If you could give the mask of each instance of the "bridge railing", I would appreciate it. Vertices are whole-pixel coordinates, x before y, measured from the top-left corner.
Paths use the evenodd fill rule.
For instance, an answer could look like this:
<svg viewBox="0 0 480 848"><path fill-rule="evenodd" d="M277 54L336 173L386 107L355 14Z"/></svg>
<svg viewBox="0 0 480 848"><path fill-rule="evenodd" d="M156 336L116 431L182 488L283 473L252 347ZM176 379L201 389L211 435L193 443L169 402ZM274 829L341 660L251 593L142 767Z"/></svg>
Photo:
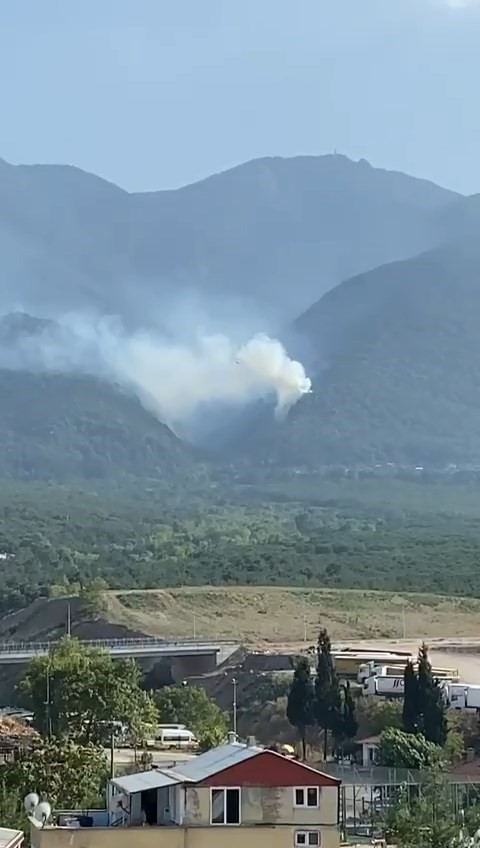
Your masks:
<svg viewBox="0 0 480 848"><path fill-rule="evenodd" d="M237 644L230 640L214 639L210 640L204 639L165 639L153 637L149 638L106 639L92 640L80 640L83 646L102 648L131 648L166 647L164 648L215 646L223 647L232 646ZM0 654L13 653L43 653L47 652L59 644L59 640L44 641L0 642Z"/></svg>

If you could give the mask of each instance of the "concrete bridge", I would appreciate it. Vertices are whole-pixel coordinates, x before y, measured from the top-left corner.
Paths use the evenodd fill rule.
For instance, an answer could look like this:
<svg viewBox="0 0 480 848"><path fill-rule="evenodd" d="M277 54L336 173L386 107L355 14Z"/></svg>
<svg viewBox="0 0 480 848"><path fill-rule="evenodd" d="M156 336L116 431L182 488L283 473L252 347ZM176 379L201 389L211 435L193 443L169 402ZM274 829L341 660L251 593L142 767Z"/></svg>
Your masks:
<svg viewBox="0 0 480 848"><path fill-rule="evenodd" d="M220 640L210 641L205 640L187 639L170 641L152 638L134 638L131 639L81 640L83 645L106 650L113 658L134 658L140 660L160 660L164 658L179 661L187 674L200 667L203 672L210 671L227 659L238 647L237 643ZM50 641L46 642L0 642L0 665L28 663L33 657L46 655L59 642Z"/></svg>

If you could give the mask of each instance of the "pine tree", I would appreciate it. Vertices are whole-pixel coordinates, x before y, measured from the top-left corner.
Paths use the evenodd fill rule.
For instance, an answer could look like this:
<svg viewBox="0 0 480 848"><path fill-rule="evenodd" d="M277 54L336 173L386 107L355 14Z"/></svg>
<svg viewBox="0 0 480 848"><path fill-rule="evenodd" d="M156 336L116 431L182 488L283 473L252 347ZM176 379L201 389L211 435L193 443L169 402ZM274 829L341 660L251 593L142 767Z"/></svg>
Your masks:
<svg viewBox="0 0 480 848"><path fill-rule="evenodd" d="M293 680L289 691L287 703L287 717L291 725L296 727L302 743L302 754L304 761L306 758L306 728L313 724L314 716L313 710L314 698L314 691L309 660L305 657L300 657L296 666Z"/></svg>
<svg viewBox="0 0 480 848"><path fill-rule="evenodd" d="M358 730L358 722L356 716L355 702L351 690L350 684L348 680L344 686L343 713L343 734L346 739L350 741L354 739Z"/></svg>
<svg viewBox="0 0 480 848"><path fill-rule="evenodd" d="M427 740L442 746L446 743L447 731L446 708L442 690L438 682L433 676L432 669L428 656L428 647L424 642L419 650L418 661L418 694L419 728Z"/></svg>
<svg viewBox="0 0 480 848"><path fill-rule="evenodd" d="M343 696L337 716L336 726L332 728L332 731L335 742L335 747L343 750L348 743L351 743L356 735L358 728L358 723L356 717L356 713L355 702L351 692L350 684L348 681L341 687L343 691Z"/></svg>
<svg viewBox="0 0 480 848"><path fill-rule="evenodd" d="M402 719L403 717L403 728L406 733L414 733L418 730L419 717L418 680L413 663L410 659L405 667L404 676L404 697Z"/></svg>
<svg viewBox="0 0 480 848"><path fill-rule="evenodd" d="M314 704L316 724L324 731L324 758L326 761L328 746L328 732L338 733L341 722L341 715L342 709L340 688L331 651L331 642L326 630L322 629L319 634L317 646L317 674L315 682L315 700Z"/></svg>

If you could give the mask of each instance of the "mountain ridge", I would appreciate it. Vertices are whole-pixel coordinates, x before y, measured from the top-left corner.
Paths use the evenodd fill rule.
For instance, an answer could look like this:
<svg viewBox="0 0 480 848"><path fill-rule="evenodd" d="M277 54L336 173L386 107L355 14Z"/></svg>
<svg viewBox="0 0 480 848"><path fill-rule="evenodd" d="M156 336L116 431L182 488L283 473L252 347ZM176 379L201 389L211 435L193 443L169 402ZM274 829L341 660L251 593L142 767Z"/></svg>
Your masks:
<svg viewBox="0 0 480 848"><path fill-rule="evenodd" d="M63 311L88 310L117 315L139 324L151 318L151 307L195 294L204 300L208 311L221 299L231 320L238 317L238 301L244 302L246 312L257 314L262 323L286 324L327 289L349 276L392 259L415 254L436 240L437 214L460 196L421 179L380 169L337 155L322 157L268 157L248 162L178 189L131 194L97 176L71 166L3 164L0 170L0 249L4 258L0 275L3 312L20 306L34 314L56 317Z"/></svg>

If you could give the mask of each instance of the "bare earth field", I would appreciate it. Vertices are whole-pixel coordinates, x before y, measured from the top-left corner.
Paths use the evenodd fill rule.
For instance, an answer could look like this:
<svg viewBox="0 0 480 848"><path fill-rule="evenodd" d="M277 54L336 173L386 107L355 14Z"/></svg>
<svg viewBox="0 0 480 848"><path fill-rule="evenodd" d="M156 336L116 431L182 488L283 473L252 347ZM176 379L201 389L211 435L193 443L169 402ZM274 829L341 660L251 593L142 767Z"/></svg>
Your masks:
<svg viewBox="0 0 480 848"><path fill-rule="evenodd" d="M334 640L422 639L446 638L450 641L464 637L480 639L480 599L423 594L402 594L357 590L313 589L294 589L279 587L233 587L191 587L163 590L111 592L105 594L109 620L149 634L171 638L200 636L230 639L257 646L270 644L303 642L305 634L308 642L315 641L319 627L327 627Z"/></svg>
<svg viewBox="0 0 480 848"><path fill-rule="evenodd" d="M300 651L304 646L314 644L320 626L328 629L335 646L395 647L416 652L421 641L426 640L430 647L432 660L436 665L457 668L462 680L480 683L480 599L409 593L396 594L361 590L303 589L276 587L187 587L176 589L106 593L107 617L111 621L154 636L191 638L196 637L231 639L255 649L283 652Z"/></svg>
<svg viewBox="0 0 480 848"><path fill-rule="evenodd" d="M253 648L283 652L299 650L307 644L314 644L319 627L327 627L335 645L360 645L376 647L399 647L416 652L421 641L428 641L434 664L458 668L462 679L480 683L480 599L408 593L397 594L358 590L311 589L294 589L279 587L233 587L190 587L165 590L110 592L106 594L107 614L109 620L154 636L191 638L196 637L232 639Z"/></svg>

